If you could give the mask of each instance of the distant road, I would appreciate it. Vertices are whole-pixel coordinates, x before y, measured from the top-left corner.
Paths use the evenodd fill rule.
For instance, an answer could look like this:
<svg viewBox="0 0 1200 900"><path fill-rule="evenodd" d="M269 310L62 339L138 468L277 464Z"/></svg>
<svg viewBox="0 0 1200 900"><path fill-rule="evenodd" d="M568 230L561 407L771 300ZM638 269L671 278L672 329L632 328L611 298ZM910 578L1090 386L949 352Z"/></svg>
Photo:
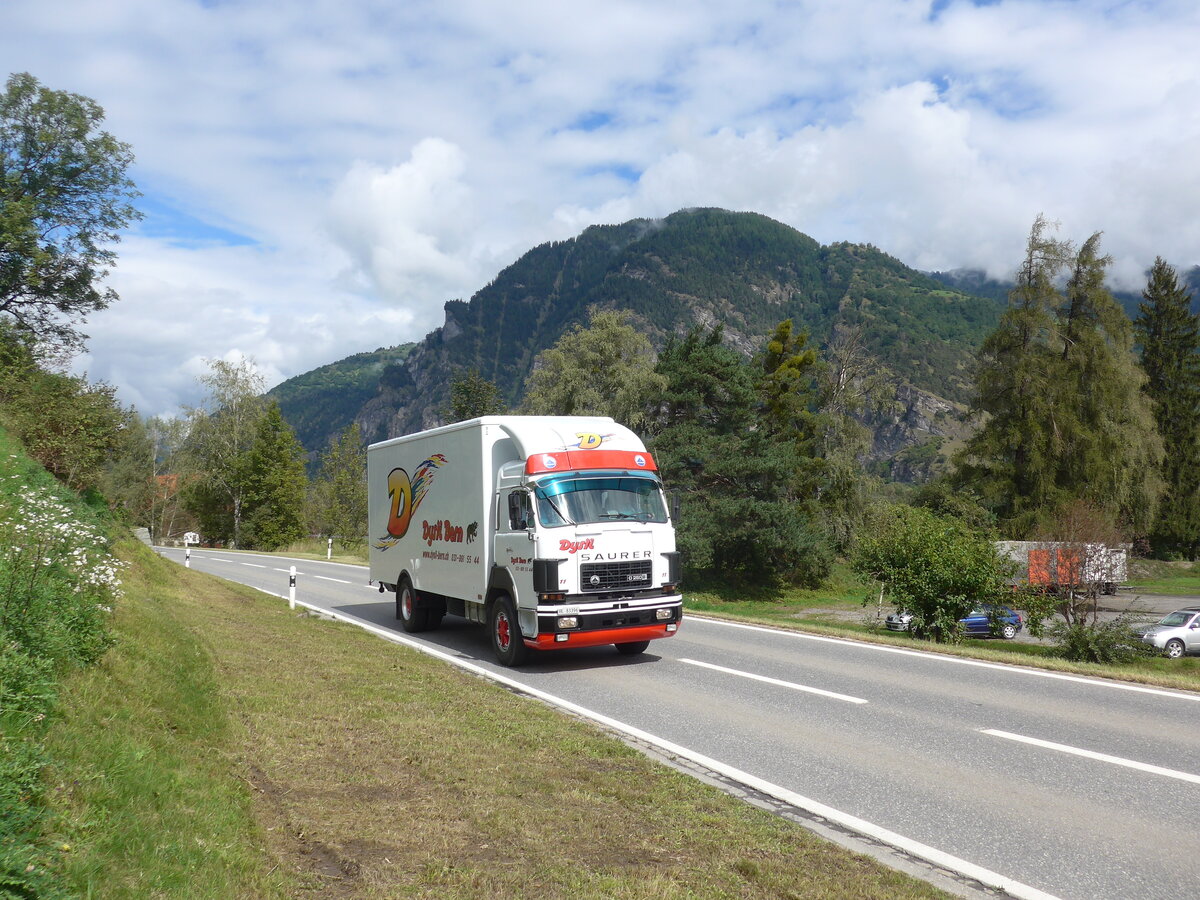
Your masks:
<svg viewBox="0 0 1200 900"><path fill-rule="evenodd" d="M516 670L494 664L484 630L448 616L438 631L404 639L617 722L709 763L716 772L734 772L765 792L853 824L891 844L900 837L920 854L931 849L953 869L959 862L1002 877L1013 896L1082 898L1192 898L1200 885L1200 695L943 656L899 648L687 617L677 637L655 641L642 657L625 658L608 647L544 655ZM298 599L378 630L399 633L392 594L381 595L367 585L365 567L193 549L191 567L286 596L288 566L298 567ZM165 556L182 561L183 551L159 549Z"/></svg>

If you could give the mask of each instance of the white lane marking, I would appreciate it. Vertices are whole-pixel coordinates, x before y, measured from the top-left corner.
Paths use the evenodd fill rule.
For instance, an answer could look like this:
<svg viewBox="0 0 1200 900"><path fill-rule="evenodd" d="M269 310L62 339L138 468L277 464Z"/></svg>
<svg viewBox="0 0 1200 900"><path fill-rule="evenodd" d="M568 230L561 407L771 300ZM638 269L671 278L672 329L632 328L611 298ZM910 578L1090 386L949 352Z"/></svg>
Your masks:
<svg viewBox="0 0 1200 900"><path fill-rule="evenodd" d="M1021 900L1060 900L1053 895L820 803L630 725L525 684L459 657L348 615L297 600L297 605L308 607L327 617L353 624L388 641L406 646L547 703L654 746L668 754L680 757L819 817L988 886L998 888Z"/></svg>
<svg viewBox="0 0 1200 900"><path fill-rule="evenodd" d="M255 564L253 563L241 562L241 565L250 567L261 568L268 568L264 565Z"/></svg>
<svg viewBox="0 0 1200 900"><path fill-rule="evenodd" d="M351 584L352 582L348 580L319 575L313 575L312 577L323 580L344 584Z"/></svg>
<svg viewBox="0 0 1200 900"><path fill-rule="evenodd" d="M1043 748L1122 766L1141 771L1173 778L1193 783L1200 784L1200 775L1193 774L1092 751L999 730L989 729L981 729L982 733Z"/></svg>
<svg viewBox="0 0 1200 900"><path fill-rule="evenodd" d="M814 641L848 645L859 648L910 656L953 664L971 666L1108 688L1148 694L1171 698L1200 702L1200 694L1149 687L1130 683L1080 676L1010 664L993 663L961 657L859 641L810 634L791 630L731 622L687 613L687 619L722 626L756 631Z"/></svg>
<svg viewBox="0 0 1200 900"><path fill-rule="evenodd" d="M301 558L297 558L270 556L265 556L247 551L244 551L245 556L257 558L269 558L273 560L285 559L294 560L298 563L303 563L307 565L330 566L337 566L357 569L365 573L369 569L365 565ZM181 548L165 547L156 544L154 549L183 554ZM229 562L234 560L205 555L204 558L216 561ZM202 554L209 552L201 549L193 550L193 558L198 558Z"/></svg>
<svg viewBox="0 0 1200 900"><path fill-rule="evenodd" d="M868 700L825 690L785 681L765 676L681 657L680 662L702 667L716 671L783 687L857 704L866 704Z"/></svg>

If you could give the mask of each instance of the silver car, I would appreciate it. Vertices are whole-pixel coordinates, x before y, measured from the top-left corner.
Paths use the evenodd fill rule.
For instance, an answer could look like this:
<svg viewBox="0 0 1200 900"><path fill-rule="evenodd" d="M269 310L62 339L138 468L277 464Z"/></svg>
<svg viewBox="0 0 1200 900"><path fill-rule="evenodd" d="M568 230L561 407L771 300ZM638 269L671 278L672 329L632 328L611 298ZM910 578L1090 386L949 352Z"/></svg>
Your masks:
<svg viewBox="0 0 1200 900"><path fill-rule="evenodd" d="M1141 640L1163 650L1166 656L1173 659L1181 658L1188 653L1200 653L1200 607L1188 607L1170 613L1156 624L1139 629Z"/></svg>

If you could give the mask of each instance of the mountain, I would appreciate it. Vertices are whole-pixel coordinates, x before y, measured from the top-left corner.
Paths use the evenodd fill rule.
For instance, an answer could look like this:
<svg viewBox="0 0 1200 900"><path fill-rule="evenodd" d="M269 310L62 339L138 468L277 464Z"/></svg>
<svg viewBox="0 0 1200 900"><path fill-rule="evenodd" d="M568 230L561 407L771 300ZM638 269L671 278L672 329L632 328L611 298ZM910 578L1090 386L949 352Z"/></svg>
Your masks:
<svg viewBox="0 0 1200 900"><path fill-rule="evenodd" d="M823 245L792 228L759 214L692 208L658 220L637 219L620 225L592 226L573 239L535 246L469 300L445 303L445 323L404 355L395 347L389 360L366 353L293 379L279 387L305 418L303 428L284 410L308 449L320 449L343 425L356 418L372 442L439 424L455 371L473 367L515 406L538 353L554 344L573 325L586 322L589 306L626 310L656 346L694 326L723 323L727 342L748 356L758 351L777 322L790 317L821 347L839 330L860 328L866 349L900 381L899 407L874 426L882 437L878 452L887 456L934 433L953 440L954 414L970 396L974 350L997 322L1004 303L953 287L910 268L873 246L842 243ZM355 392L313 389L312 378L333 369L357 385ZM361 358L365 366L351 377L352 362ZM333 384L333 376L320 375L321 384ZM323 412L310 407L314 404L333 404ZM372 379L377 389L365 400Z"/></svg>
<svg viewBox="0 0 1200 900"><path fill-rule="evenodd" d="M301 443L312 458L326 449L330 441L351 424L363 406L378 393L381 379L387 367L402 364L414 348L414 343L357 354L288 379L267 392L267 397L278 402L284 419L291 425Z"/></svg>

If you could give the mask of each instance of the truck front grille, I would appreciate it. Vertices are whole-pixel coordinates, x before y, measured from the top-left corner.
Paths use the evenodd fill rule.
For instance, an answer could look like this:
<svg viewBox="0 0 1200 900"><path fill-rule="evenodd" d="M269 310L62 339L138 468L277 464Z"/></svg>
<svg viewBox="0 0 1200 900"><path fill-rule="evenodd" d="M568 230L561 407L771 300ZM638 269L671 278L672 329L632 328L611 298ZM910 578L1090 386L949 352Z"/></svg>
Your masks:
<svg viewBox="0 0 1200 900"><path fill-rule="evenodd" d="M619 562L582 564L580 569L581 575L580 592L587 593L610 591L644 589L652 586L652 564L650 560L636 560Z"/></svg>

